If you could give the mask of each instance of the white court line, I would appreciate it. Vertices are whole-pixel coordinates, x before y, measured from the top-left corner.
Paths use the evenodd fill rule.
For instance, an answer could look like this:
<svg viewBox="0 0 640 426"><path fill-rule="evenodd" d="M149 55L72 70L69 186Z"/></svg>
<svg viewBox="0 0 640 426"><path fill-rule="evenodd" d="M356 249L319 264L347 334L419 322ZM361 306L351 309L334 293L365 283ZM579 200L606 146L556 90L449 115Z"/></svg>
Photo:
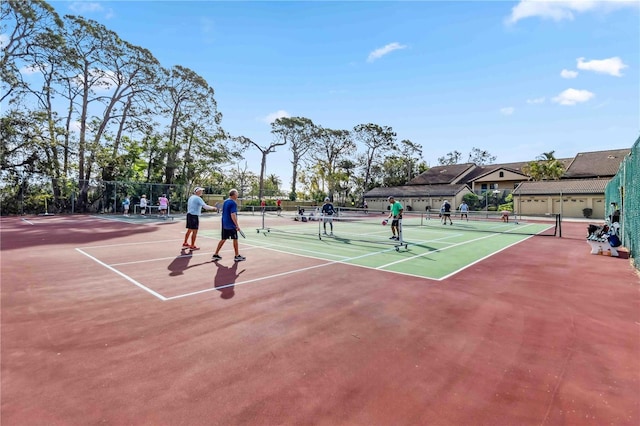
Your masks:
<svg viewBox="0 0 640 426"><path fill-rule="evenodd" d="M165 243L180 241L181 240L176 240L172 239L170 240L161 240L153 241L139 242L123 243L106 245L92 246L85 246L81 248L83 248L87 249L102 248L108 248L125 246L150 244ZM176 247L181 248L177 246L176 244Z"/></svg>
<svg viewBox="0 0 640 426"><path fill-rule="evenodd" d="M143 285L127 275L108 265L94 257L85 252L79 248L76 248L77 251L93 260L99 264L112 271L124 278L138 287L144 290L163 301L165 301L168 299L166 297Z"/></svg>
<svg viewBox="0 0 640 426"><path fill-rule="evenodd" d="M167 297L166 300L172 300L185 297L190 296L237 286L270 279L293 274L336 264L344 264L354 266L354 265L347 262L369 256L394 250L394 248L375 253L370 253L342 260L329 261L325 263L308 267L262 277L240 282L232 283L208 289L198 291L170 297ZM267 247L257 247L287 254L292 254L292 253L274 249ZM301 255L299 256L311 258L318 260L327 260L322 258L317 258L310 256ZM384 271L387 272L394 273L391 271Z"/></svg>
<svg viewBox="0 0 640 426"><path fill-rule="evenodd" d="M294 270L262 277L244 281L233 283L189 293L179 295L166 298L166 300L173 300L186 297L200 294L213 291L218 291L222 289L248 284L256 282L298 273L307 271L309 270L327 266L337 263L339 261L331 261L326 263L309 267Z"/></svg>
<svg viewBox="0 0 640 426"><path fill-rule="evenodd" d="M25 222L26 222L31 225L35 226L35 224L28 220L23 218L20 219Z"/></svg>
<svg viewBox="0 0 640 426"><path fill-rule="evenodd" d="M490 257L515 245L519 244L534 236L528 236L520 241L517 241L499 250L489 254L477 260L442 277L437 280L444 280L470 267Z"/></svg>
<svg viewBox="0 0 640 426"><path fill-rule="evenodd" d="M485 239L494 237L499 235L506 234L504 233L497 233L462 242L440 249L438 249L410 257L402 259L377 267L376 269L380 269L410 260L428 255L432 253L440 252L459 246L471 243ZM532 236L527 237L493 253L488 256L498 253L506 248L519 243L531 237ZM511 234L514 235L519 235L517 234ZM471 263L473 264L478 261ZM452 274L447 275L451 276ZM471 265L467 265L466 267ZM460 269L461 270L465 268Z"/></svg>

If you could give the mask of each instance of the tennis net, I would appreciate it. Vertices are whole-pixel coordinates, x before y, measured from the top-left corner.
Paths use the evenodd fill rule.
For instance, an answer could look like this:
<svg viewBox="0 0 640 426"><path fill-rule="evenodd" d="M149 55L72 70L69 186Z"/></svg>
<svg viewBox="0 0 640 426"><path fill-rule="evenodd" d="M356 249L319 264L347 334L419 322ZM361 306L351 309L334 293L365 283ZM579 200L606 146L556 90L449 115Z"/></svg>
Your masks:
<svg viewBox="0 0 640 426"><path fill-rule="evenodd" d="M439 232L477 232L543 236L559 236L561 231L561 215L513 216L504 217L498 212L469 212L467 217L460 219L459 213L452 216L451 224L444 224L441 217L436 214L409 212L404 213L401 222L401 235L399 240L392 240L391 221L384 227L381 223L388 218L389 212L371 210L338 208L335 215L326 220L315 212L302 214L284 214L278 215L267 212L262 217L262 227L256 231L265 233L280 233L302 237L331 238L338 240L389 244L402 246L413 232L409 229L421 228L426 231L437 228Z"/></svg>

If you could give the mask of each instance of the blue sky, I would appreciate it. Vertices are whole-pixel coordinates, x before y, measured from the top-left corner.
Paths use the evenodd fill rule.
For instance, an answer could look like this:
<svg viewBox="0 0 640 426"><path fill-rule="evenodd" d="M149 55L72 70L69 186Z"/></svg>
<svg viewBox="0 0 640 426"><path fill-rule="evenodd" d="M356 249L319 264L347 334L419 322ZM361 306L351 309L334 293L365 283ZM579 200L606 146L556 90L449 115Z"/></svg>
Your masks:
<svg viewBox="0 0 640 426"><path fill-rule="evenodd" d="M630 147L640 133L640 13L638 1L611 1L603 2L475 1L369 2L173 1L51 2L60 14L77 14L101 22L129 42L149 49L165 67L182 64L204 77L215 90L223 127L232 134L246 136L266 147L272 140L269 121L282 116L304 116L327 128L352 129L355 125L369 122L393 127L399 140L406 139L422 144L424 161L435 167L438 158L454 150L462 152L464 161L474 146L498 156L496 162L529 161L544 152L555 151L557 158L573 157L578 152ZM289 150L281 149L267 158L267 173L280 175L287 189L291 173ZM259 173L260 157L255 149L245 154L249 170Z"/></svg>

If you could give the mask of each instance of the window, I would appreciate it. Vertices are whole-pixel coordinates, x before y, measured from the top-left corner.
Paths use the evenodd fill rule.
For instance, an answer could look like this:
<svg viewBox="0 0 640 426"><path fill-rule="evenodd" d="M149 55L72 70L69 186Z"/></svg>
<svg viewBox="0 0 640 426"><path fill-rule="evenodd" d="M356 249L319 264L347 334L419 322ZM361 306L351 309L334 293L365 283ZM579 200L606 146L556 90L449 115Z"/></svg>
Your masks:
<svg viewBox="0 0 640 426"><path fill-rule="evenodd" d="M504 177L504 172L502 171L499 172L499 177L502 178Z"/></svg>

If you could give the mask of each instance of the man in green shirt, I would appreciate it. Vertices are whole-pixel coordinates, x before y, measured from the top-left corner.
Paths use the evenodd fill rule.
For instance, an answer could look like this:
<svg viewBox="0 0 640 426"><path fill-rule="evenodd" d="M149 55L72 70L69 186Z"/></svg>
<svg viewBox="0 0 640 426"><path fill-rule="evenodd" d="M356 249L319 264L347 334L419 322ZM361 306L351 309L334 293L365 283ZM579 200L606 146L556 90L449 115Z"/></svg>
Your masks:
<svg viewBox="0 0 640 426"><path fill-rule="evenodd" d="M388 200L390 204L390 213L389 218L392 219L391 227L392 235L389 239L395 240L399 240L400 238L399 220L402 219L403 207L401 203L395 200L394 196L389 196Z"/></svg>

